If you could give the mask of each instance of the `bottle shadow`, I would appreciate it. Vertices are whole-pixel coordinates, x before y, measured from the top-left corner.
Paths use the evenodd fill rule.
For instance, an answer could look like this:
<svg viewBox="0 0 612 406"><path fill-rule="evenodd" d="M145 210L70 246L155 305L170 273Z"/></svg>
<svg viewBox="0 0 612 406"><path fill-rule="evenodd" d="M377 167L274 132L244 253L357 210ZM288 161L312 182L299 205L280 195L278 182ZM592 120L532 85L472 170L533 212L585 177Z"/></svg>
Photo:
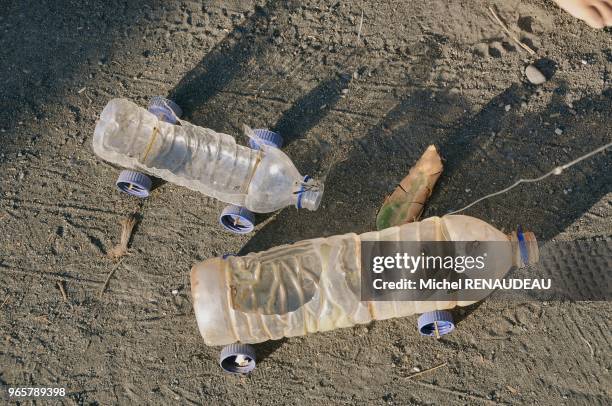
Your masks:
<svg viewBox="0 0 612 406"><path fill-rule="evenodd" d="M348 157L329 168L322 205L318 212L305 212L287 208L261 228L240 250L240 255L304 239L349 232L365 232L373 229L376 213L385 195L391 191L429 144L437 144L445 159L445 170L425 209L424 216L442 215L479 197L507 186L516 178L537 176L610 140L610 130L599 124L612 107L611 91L595 97L585 97L569 108L563 99L568 87L560 83L546 107L533 113L528 107L530 101L543 96L541 89L528 84L514 84L471 115L471 105L460 93L448 91L443 87L415 88L401 95L399 103L361 137L351 140ZM505 196L492 199L470 208L465 214L485 219L495 226L509 232L521 223L541 239L550 239L564 230L610 191L609 169L610 161L602 154L559 176L538 184L521 186ZM171 92L171 97L182 106L189 121L214 128L223 128L227 121L225 106L213 105L209 102L237 78L247 73L249 59L264 59L273 38L261 38L253 33L266 29L269 18L283 13L281 2L268 2L218 44ZM351 79L346 75L332 75L295 101L271 127L286 137L286 144L291 144L319 123L332 109ZM409 75L414 83L428 83L432 66L441 56L436 44L441 38L434 38L424 45L426 52L413 62ZM299 153L300 157L320 153L313 144L305 144L307 148ZM468 308L463 320L479 305ZM589 130L582 130L583 123L588 123ZM257 216L260 221L271 215ZM278 349L279 343L266 348Z"/></svg>
<svg viewBox="0 0 612 406"><path fill-rule="evenodd" d="M493 192L511 184L518 178L537 177L612 140L612 132L600 121L612 108L612 91L608 90L600 95L582 98L570 107L563 100L568 87L562 82L553 93L550 103L540 112L525 115L505 114L505 106L524 102L538 95L530 85L514 85L494 99L477 115L469 120L471 124L458 127L457 135L441 148L448 158L445 165L445 172L435 190L428 211L444 212L458 208L481 196ZM612 160L603 153L540 183L523 185L504 196L495 197L474 206L464 213L488 220L509 233L522 224L524 230L533 231L540 242L548 241L563 232L612 190L612 179L604 174L611 172ZM477 196L458 201L452 197L461 194L461 188L453 185L460 182L469 185L482 185ZM485 302L480 301L455 313L456 324L460 324ZM554 124L543 121L552 117L558 121Z"/></svg>
<svg viewBox="0 0 612 406"><path fill-rule="evenodd" d="M612 108L612 91L608 90L600 95L584 98L568 106L564 97L568 87L561 82L553 93L550 101L543 110L535 112L522 112L531 99L540 96L532 86L515 84L487 104L477 115L462 120L440 148L446 158L445 170L432 196L427 212L440 215L465 205L478 198L508 186L520 178L535 178L588 152L611 141L612 131L602 124L601 118ZM612 182L606 174L610 169L610 159L604 154L599 154L558 175L538 183L523 185L504 195L481 202L462 213L485 219L500 229L511 232L520 224L526 230L533 231L539 241L546 241L556 236L578 219L611 190ZM506 111L506 106L511 106L510 111Z"/></svg>
<svg viewBox="0 0 612 406"><path fill-rule="evenodd" d="M205 56L200 63L184 76L181 80L169 93L169 97L179 104L183 111L183 118L195 124L222 131L228 128L228 104L237 103L244 98L244 94L233 94L231 88L235 81L250 75L249 82L263 83L270 79L264 75L266 71L255 73L254 65L261 66L267 63L267 55L276 45L274 41L275 33L283 30L282 15L291 13L293 9L300 6L297 2L268 1L265 5L256 7L255 12L246 19L244 23L236 27ZM274 123L270 121L269 128L279 133L283 138L283 147L287 147L295 141L303 137L323 119L342 97L342 91L347 88L352 78L349 73L337 73L337 65L326 79L320 80L318 84L304 94L296 98ZM295 94L294 88L276 81L272 87L280 94ZM274 213L256 214L257 224L265 221ZM162 186L164 182L155 179L154 188ZM269 34L271 20L277 28ZM217 103L215 99L223 93L222 103ZM300 168L300 157L294 157L294 161ZM306 159L312 151L300 156Z"/></svg>
<svg viewBox="0 0 612 406"><path fill-rule="evenodd" d="M24 125L21 118L28 117L46 121L48 113L47 106L65 105L79 127L85 125L86 109L71 98L75 87L97 88L100 76L97 72L100 68L114 62L112 55L122 43L122 34L146 21L155 7L152 1L125 1L121 11L117 13L117 5L113 3L100 3L93 7L88 3L58 0L46 7L29 7L21 3L4 3L2 19L16 22L4 34L6 56L0 59L0 71L5 72L12 71L14 66L23 67L5 78L0 96L0 121L3 133L13 134ZM3 136L0 146L0 156L5 152L35 146L47 137L25 136ZM85 25L87 30L66 30L66 20L76 25ZM2 157L0 163L8 162L9 157ZM99 24L88 24L97 20Z"/></svg>
<svg viewBox="0 0 612 406"><path fill-rule="evenodd" d="M243 24L237 26L204 57L200 63L184 76L169 94L171 98L180 105L187 119L191 117L192 113L207 105L210 100L229 85L238 77L246 73L248 66L248 61L253 58L263 58L265 51L271 44L265 35L256 35L266 31L271 19L291 10L291 6L279 1L269 1L264 5L255 7L254 13L249 16ZM207 114L207 118L212 118L212 114Z"/></svg>
<svg viewBox="0 0 612 406"><path fill-rule="evenodd" d="M264 343L254 344L253 347L255 348L257 356L257 362L260 363L264 361L277 350L288 341L285 337L281 339L263 342Z"/></svg>
<svg viewBox="0 0 612 406"><path fill-rule="evenodd" d="M342 90L347 89L352 77L346 73L341 74L335 74L330 78L323 81L312 90L294 102L291 108L284 112L273 128L274 130L282 135L284 140L284 146L288 145L305 134L318 124L329 112L340 99L342 95Z"/></svg>
<svg viewBox="0 0 612 406"><path fill-rule="evenodd" d="M610 141L612 133L601 121L612 108L612 90L576 101L570 108L565 101L566 85L560 82L545 108L534 113L525 108L534 98L542 96L542 92L530 84L514 84L482 107L478 113L461 117L449 124L445 124L457 116L456 106L467 106L467 102L459 96L430 90L420 90L404 96L403 101L363 138L356 141L348 159L333 168L327 180L323 208L332 215L298 212L289 209L265 226L246 243L240 254L257 251L307 238L349 232L365 232L374 228L375 215L384 196L405 174L428 144L436 143L445 158L445 170L426 207L423 217L445 214L489 193L502 189L522 177L536 177ZM519 225L535 233L540 242L549 240L564 231L612 190L612 181L608 175L612 163L608 155L600 154L540 183L524 185L505 195L485 201L462 213L483 219L505 232L511 232ZM461 323L483 303L479 302L463 309L456 322ZM429 134L428 138L411 134Z"/></svg>
<svg viewBox="0 0 612 406"><path fill-rule="evenodd" d="M520 105L535 95L535 90L528 85L515 84L486 104L478 113L449 122L462 113L467 103L462 97L444 92L419 90L404 96L403 101L364 137L354 141L352 152L346 160L333 166L328 177L322 208L332 216L322 216L317 212L298 211L289 208L256 233L243 248L243 253L265 249L276 245L294 242L309 234L315 237L346 232L372 231L376 212L386 193L391 191L429 144L437 144L445 160L445 169L427 205L423 216L443 215L484 195L508 186L520 177L536 177L609 141L611 130L601 125L601 118L612 105L612 90L595 97L587 97L575 102L572 110L563 101L564 85L560 85L545 109L532 113L519 112ZM527 230L535 232L539 240L548 240L563 231L611 190L611 181L605 174L609 172L610 159L603 153L557 176L536 184L521 186L505 196L482 202L463 213L484 219L500 229L510 232L520 224ZM542 121L552 116L557 119L555 125ZM562 129L564 135L557 135L556 128ZM588 131L580 128L588 122Z"/></svg>

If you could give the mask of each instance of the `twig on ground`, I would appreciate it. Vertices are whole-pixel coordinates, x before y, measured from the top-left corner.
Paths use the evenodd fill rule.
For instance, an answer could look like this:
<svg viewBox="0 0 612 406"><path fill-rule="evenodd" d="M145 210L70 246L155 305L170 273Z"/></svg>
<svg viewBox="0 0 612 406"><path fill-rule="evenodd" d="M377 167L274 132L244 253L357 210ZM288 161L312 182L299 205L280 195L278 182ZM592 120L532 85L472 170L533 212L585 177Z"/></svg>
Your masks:
<svg viewBox="0 0 612 406"><path fill-rule="evenodd" d="M361 14L357 37L356 46L359 46L360 39L363 25L364 15L363 9L362 8Z"/></svg>
<svg viewBox="0 0 612 406"><path fill-rule="evenodd" d="M488 8L494 19L502 28L510 38L522 48L528 52L532 55L535 55L536 53L534 50L520 40L510 31L506 25L500 18L490 5Z"/></svg>
<svg viewBox="0 0 612 406"><path fill-rule="evenodd" d="M515 388L511 386L507 385L506 384L506 389L512 393L514 395L518 394L520 392Z"/></svg>
<svg viewBox="0 0 612 406"><path fill-rule="evenodd" d="M137 221L136 213L130 215L126 218L120 221L122 228L120 243L116 245L108 251L107 256L112 259L116 260L125 256L128 252L128 245L132 235L133 229Z"/></svg>
<svg viewBox="0 0 612 406"><path fill-rule="evenodd" d="M63 284L64 286L64 282L63 281L59 281L58 280L57 285L60 291L64 301L68 302L68 298L65 290Z"/></svg>
<svg viewBox="0 0 612 406"><path fill-rule="evenodd" d="M44 315L40 315L35 317L34 316L34 320L36 320L50 324L50 322L48 318L48 316Z"/></svg>
<svg viewBox="0 0 612 406"><path fill-rule="evenodd" d="M580 337L587 345L590 350L591 356L594 357L595 353L593 348L592 346L587 339L581 336Z"/></svg>
<svg viewBox="0 0 612 406"><path fill-rule="evenodd" d="M406 379L411 379L429 372L431 372L447 365L449 363L445 362L441 364L425 370L418 372L417 372L406 377Z"/></svg>
<svg viewBox="0 0 612 406"><path fill-rule="evenodd" d="M488 404L493 405L508 404L508 403L491 400L479 395L472 394L465 391L451 388L447 388L439 385L435 385L424 381L414 380L413 379L413 383L430 389L436 392L442 392L451 395L457 396L461 398L468 398L474 400L480 404Z"/></svg>
<svg viewBox="0 0 612 406"><path fill-rule="evenodd" d="M107 277L100 291L100 296L104 293L109 284L110 280L123 261L124 259L125 258L121 258L117 264L113 267L107 276Z"/></svg>
<svg viewBox="0 0 612 406"><path fill-rule="evenodd" d="M8 301L10 297L10 293L9 295L8 293L5 299L1 305L0 304L0 309L2 309Z"/></svg>

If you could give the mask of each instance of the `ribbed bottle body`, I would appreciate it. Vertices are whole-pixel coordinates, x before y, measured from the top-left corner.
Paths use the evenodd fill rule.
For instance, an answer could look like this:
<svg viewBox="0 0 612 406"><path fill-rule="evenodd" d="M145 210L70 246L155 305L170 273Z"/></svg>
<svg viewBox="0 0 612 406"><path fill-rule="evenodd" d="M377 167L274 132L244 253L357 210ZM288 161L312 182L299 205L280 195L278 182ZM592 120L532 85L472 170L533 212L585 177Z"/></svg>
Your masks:
<svg viewBox="0 0 612 406"><path fill-rule="evenodd" d="M472 304L475 301L458 301L453 294L440 301L361 301L361 241L368 241L476 241L509 242L509 237L483 221L467 216L447 216L442 218L434 217L418 222L359 235L351 234L307 240L240 257L216 258L202 262L193 268L191 278L195 312L201 334L208 345L222 345L234 342L253 343L329 330L379 320ZM517 261L517 254L509 243L505 251L496 250L496 257L489 272L489 277L498 277L505 274Z"/></svg>
<svg viewBox="0 0 612 406"><path fill-rule="evenodd" d="M109 102L103 111L95 130L93 145L95 153L104 159L120 166L140 171L205 194L231 204L244 205L249 189L249 183L264 153L237 144L232 136L183 122L179 125L174 125L158 119L155 115L127 100L115 99Z"/></svg>

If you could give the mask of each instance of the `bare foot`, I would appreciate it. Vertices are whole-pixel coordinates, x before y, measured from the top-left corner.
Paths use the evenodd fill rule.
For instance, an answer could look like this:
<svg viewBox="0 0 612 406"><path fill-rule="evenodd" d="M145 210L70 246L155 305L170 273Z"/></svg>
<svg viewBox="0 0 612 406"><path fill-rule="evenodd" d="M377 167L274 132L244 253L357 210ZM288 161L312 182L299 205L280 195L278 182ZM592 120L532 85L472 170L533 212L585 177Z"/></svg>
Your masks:
<svg viewBox="0 0 612 406"><path fill-rule="evenodd" d="M555 0L559 6L573 16L584 21L591 27L599 29L608 26L612 26L612 0Z"/></svg>

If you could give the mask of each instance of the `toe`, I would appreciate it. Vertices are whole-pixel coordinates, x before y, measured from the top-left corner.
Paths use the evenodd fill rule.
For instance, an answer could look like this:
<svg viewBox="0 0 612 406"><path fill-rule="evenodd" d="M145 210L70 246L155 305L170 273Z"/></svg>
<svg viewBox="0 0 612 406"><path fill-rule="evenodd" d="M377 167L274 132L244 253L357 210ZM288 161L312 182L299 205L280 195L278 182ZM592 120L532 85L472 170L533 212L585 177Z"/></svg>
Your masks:
<svg viewBox="0 0 612 406"><path fill-rule="evenodd" d="M598 10L601 16L602 16L603 22L605 26L612 26L612 1L608 2L604 1L599 1L595 6Z"/></svg>
<svg viewBox="0 0 612 406"><path fill-rule="evenodd" d="M584 20L587 24L593 28L600 29L605 26L603 17L602 16L597 8L593 6L588 6L590 7L585 7L582 11L580 18Z"/></svg>

